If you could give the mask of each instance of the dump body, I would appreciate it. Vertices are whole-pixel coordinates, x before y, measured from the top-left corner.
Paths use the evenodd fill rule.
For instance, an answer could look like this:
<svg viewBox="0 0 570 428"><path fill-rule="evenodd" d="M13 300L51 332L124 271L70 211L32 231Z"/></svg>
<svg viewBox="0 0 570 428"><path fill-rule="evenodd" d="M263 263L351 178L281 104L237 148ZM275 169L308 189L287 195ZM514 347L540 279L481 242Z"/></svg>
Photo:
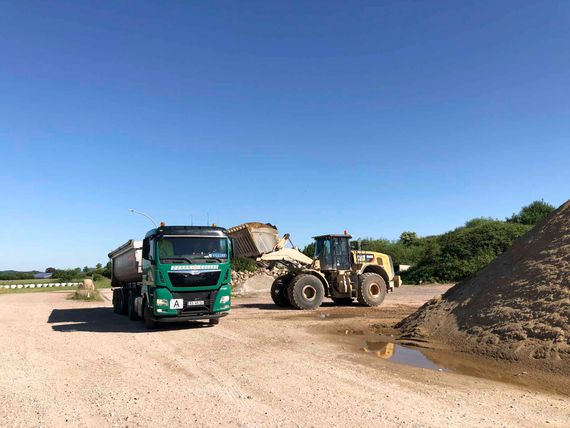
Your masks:
<svg viewBox="0 0 570 428"><path fill-rule="evenodd" d="M128 242L122 245L108 254L111 261L112 283L113 286L118 287L128 283L135 283L142 282L142 241L130 240Z"/></svg>
<svg viewBox="0 0 570 428"><path fill-rule="evenodd" d="M274 250L280 239L277 228L269 223L249 222L228 229L228 235L232 240L234 247L234 252L237 257L259 257Z"/></svg>

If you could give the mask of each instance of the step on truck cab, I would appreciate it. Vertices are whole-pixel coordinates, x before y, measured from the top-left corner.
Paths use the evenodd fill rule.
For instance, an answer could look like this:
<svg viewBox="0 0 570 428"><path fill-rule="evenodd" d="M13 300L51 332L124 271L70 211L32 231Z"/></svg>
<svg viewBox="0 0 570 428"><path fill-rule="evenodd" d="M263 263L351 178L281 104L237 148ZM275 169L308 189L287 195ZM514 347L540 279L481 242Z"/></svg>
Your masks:
<svg viewBox="0 0 570 428"><path fill-rule="evenodd" d="M113 305L115 313L128 314L130 319L143 319L147 328L154 328L158 322L176 322L192 320L209 320L209 324L217 324L220 318L228 314L231 306L230 287L231 274L230 263L231 244L225 229L214 226L161 226L147 232L143 241L131 240L108 254L112 264Z"/></svg>

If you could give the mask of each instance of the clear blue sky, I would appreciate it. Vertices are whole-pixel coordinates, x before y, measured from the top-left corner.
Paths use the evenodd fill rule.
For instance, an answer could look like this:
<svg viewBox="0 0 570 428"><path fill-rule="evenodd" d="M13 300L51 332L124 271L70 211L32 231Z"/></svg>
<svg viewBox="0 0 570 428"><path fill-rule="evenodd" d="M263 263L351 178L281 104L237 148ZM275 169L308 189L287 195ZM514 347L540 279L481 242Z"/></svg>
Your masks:
<svg viewBox="0 0 570 428"><path fill-rule="evenodd" d="M0 2L0 213L1 231L0 269L39 269L90 265L106 261L106 253L128 239L142 237L151 223L126 211L132 206L170 224L206 223L206 219L228 227L247 221L271 222L292 235L295 244L305 245L314 234L349 230L354 236L397 238L404 229L427 235L452 229L477 216L506 217L533 200L542 198L558 206L570 196L570 2L473 1L277 2L29 2Z"/></svg>

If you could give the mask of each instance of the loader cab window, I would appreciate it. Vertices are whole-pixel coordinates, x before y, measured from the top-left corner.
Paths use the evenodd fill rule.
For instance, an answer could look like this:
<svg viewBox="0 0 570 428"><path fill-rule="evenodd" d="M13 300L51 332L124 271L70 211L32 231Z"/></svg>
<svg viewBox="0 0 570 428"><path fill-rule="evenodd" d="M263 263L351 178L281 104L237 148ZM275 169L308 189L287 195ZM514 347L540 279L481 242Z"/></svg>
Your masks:
<svg viewBox="0 0 570 428"><path fill-rule="evenodd" d="M349 248L349 242L347 238L341 237L333 238L334 262L335 268L339 270L346 270L350 269Z"/></svg>
<svg viewBox="0 0 570 428"><path fill-rule="evenodd" d="M325 270L329 270L332 265L332 261L331 242L329 239L323 238L317 238L315 242L315 259L319 260L321 265L321 269Z"/></svg>
<svg viewBox="0 0 570 428"><path fill-rule="evenodd" d="M350 256L348 239L341 237L317 237L315 243L315 258L319 260L322 270L345 270L350 269L350 265L349 254Z"/></svg>
<svg viewBox="0 0 570 428"><path fill-rule="evenodd" d="M318 238L315 243L315 258L319 258L323 256L326 256L331 254L330 244L331 244L330 240L321 238Z"/></svg>

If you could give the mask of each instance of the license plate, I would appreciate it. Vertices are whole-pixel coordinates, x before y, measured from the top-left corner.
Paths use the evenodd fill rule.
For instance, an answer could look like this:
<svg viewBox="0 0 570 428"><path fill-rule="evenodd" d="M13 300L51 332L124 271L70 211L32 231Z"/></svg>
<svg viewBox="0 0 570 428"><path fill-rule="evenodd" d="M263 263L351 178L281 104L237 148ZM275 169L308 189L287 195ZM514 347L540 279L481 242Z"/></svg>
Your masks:
<svg viewBox="0 0 570 428"><path fill-rule="evenodd" d="M187 302L187 306L202 306L204 305L204 301L202 300L198 300L194 301L189 301Z"/></svg>

